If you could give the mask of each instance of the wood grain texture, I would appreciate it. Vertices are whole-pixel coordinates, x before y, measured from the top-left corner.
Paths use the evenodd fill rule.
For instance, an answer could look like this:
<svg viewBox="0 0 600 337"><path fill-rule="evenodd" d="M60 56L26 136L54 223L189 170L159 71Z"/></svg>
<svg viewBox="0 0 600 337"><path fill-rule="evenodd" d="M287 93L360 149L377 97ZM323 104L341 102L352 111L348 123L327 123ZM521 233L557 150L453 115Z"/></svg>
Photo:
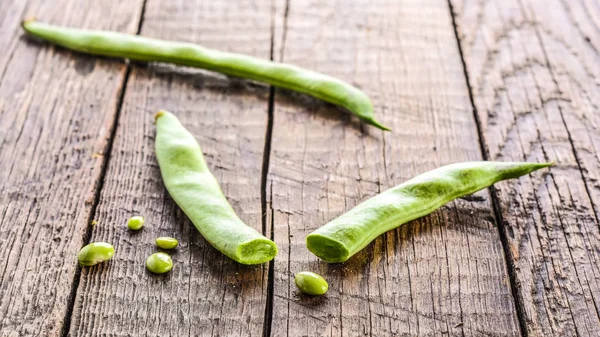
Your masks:
<svg viewBox="0 0 600 337"><path fill-rule="evenodd" d="M526 324L528 336L597 336L600 329L600 236L598 218L598 207L600 200L600 116L599 112L600 76L600 3L591 0L571 1L562 0L542 1L453 1L457 26L474 98L490 159L556 161L557 165L542 179L524 179L509 188L500 188L499 194L511 262L514 266L520 310Z"/></svg>
<svg viewBox="0 0 600 337"><path fill-rule="evenodd" d="M168 195L161 178L154 151L155 128L153 124L153 114L160 109L170 110L177 115L188 130L196 137L204 152L208 164L236 212L249 225L261 231L261 172L267 120L269 88L235 79L179 67L152 64L148 66L135 65L130 76L98 210L95 218L98 222L92 233L92 241L107 241L114 244L117 253L111 262L83 270L72 321L70 336L258 336L262 335L267 285L267 266L243 266L224 256L206 242ZM169 1L147 0L141 35L200 43L208 47L245 53L269 59L271 45L271 2L238 1L234 4L226 1ZM154 239L165 235L179 239L180 247L172 253L175 268L166 275L153 275L145 269L145 258L157 250ZM126 226L127 218L138 214L146 217L146 226L139 232L130 232Z"/></svg>
<svg viewBox="0 0 600 337"><path fill-rule="evenodd" d="M103 167L105 151L115 122L115 114L125 71L124 63L77 55L24 37L20 25L21 19L34 15L44 22L92 28L135 32L141 8L139 1L2 1L0 3L0 171L0 291L0 336L58 336L64 327L77 269L76 254L83 244Z"/></svg>
<svg viewBox="0 0 600 337"><path fill-rule="evenodd" d="M324 2L315 0L165 1L78 1L0 0L0 171L0 336L167 336L360 336L517 336L596 336L600 330L600 110L600 5L597 1L449 0L455 15L453 23L447 0L361 0ZM123 61L76 54L22 37L20 19L34 15L43 22L134 33L143 16L142 35L196 42L206 46L289 62L342 78L364 89L374 100L376 116L395 130L388 134L362 124L334 106L285 90L276 90L272 106L269 87L201 71L159 64L128 66ZM557 161L551 171L496 185L492 199L487 190L451 203L430 215L383 235L347 263L331 265L321 262L305 248L305 235L366 199L417 174L448 163L482 158L497 160ZM199 140L210 166L237 213L247 223L273 237L281 251L272 266L245 267L230 260L208 245L166 193L155 157L153 115L159 108L173 111ZM143 265L146 257L157 250L153 239L164 234L178 238L181 246L172 253L176 268L162 277L148 273ZM78 270L74 256L90 235L92 240L113 242L118 253L111 262ZM322 298L299 295L293 281L294 273L304 270L319 272L330 281L330 292ZM127 231L126 220L137 213L146 217L148 226L140 232ZM483 134L484 155L480 152L479 133ZM502 223L498 230L493 205ZM261 193L266 193L266 205L261 205Z"/></svg>
<svg viewBox="0 0 600 337"><path fill-rule="evenodd" d="M334 107L298 94L276 90L273 135L268 185L270 220L281 255L275 260L272 336L388 336L405 335L512 336L520 334L499 234L494 222L488 192L483 191L466 200L453 202L431 215L385 234L346 263L330 265L320 261L306 249L305 238L308 233L362 201L385 189L433 168L453 162L481 159L478 136L448 5L446 1L327 1L277 1L274 56L282 60L339 77L364 89L374 101L376 116L395 131L388 134L363 125ZM319 272L330 282L330 290L325 297L313 298L300 295L293 282L294 273L305 270Z"/></svg>

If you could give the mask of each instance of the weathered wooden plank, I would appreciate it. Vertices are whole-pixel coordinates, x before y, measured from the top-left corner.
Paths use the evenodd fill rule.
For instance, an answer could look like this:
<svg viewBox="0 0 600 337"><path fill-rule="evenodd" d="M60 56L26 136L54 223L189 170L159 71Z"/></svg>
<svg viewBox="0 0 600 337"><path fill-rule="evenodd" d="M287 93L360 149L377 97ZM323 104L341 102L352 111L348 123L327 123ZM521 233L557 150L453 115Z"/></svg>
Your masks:
<svg viewBox="0 0 600 337"><path fill-rule="evenodd" d="M99 223L93 230L92 241L106 241L114 243L117 253L111 262L83 270L72 321L70 336L131 336L258 336L262 334L267 286L267 266L246 267L226 258L207 243L169 197L164 187L154 153L154 135L153 114L161 108L175 112L183 123L197 138L205 154L208 163L233 207L247 224L261 230L261 171L267 121L269 88L199 71L164 65L134 66L129 80L104 186L95 220ZM269 59L271 47L271 7L269 1L241 1L234 4L227 1L169 1L147 0L141 35L196 42L211 47L250 54ZM181 245L172 255L175 265L172 271L162 276L150 274L145 268L145 258L157 250L153 239L165 235L176 237ZM147 224L142 231L135 233L126 229L126 219L135 214L145 215Z"/></svg>
<svg viewBox="0 0 600 337"><path fill-rule="evenodd" d="M600 236L598 220L600 156L600 115L598 111L600 67L599 3L592 1L453 1L458 30L476 105L490 159L539 160L555 160L557 164L544 179L522 179L519 184L503 186L499 191L505 234L508 239L510 258L515 270L519 304L529 336L562 335L596 336L600 330L600 314L598 310L600 301Z"/></svg>
<svg viewBox="0 0 600 337"><path fill-rule="evenodd" d="M46 22L92 28L135 32L141 9L141 1L3 1L0 5L0 134L0 265L0 336L58 336L64 327L77 269L76 254L84 240L105 160L102 155L107 148L113 127L126 67L123 62L115 62L81 56L24 38L19 22L25 17L34 15Z"/></svg>
<svg viewBox="0 0 600 337"><path fill-rule="evenodd" d="M446 335L479 335L512 336L520 333L498 230L495 226L487 190L468 200L459 200L426 217L387 234L345 264L331 265L321 262L305 248L305 235L367 198L415 175L451 162L481 159L476 126L447 2L440 0L423 1L361 1L343 2L301 1L278 2L274 54L280 59L337 76L360 86L373 98L377 113L394 131L386 134L360 124L335 108L304 96L278 90L275 97L273 139L268 185L270 213L275 239L282 251L275 261L272 336L327 335L343 336ZM308 269L323 274L330 282L330 291L324 298L311 298L300 295L294 286L293 273Z"/></svg>

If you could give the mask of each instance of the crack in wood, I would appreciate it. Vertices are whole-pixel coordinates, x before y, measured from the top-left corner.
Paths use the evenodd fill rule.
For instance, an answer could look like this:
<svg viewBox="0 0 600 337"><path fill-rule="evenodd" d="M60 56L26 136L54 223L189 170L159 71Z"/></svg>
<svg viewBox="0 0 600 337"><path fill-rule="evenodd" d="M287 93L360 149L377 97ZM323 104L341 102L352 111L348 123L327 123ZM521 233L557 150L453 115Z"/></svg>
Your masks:
<svg viewBox="0 0 600 337"><path fill-rule="evenodd" d="M95 193L91 205L87 223L88 225L84 234L83 244L86 245L91 241L93 226L93 220L97 215L97 209L100 201L100 197L104 184L109 161L111 157L113 144L116 134L119 119L122 109L128 81L131 73L131 64L128 63L120 86L119 97L117 101L115 115L111 128L109 132L109 136L106 148L106 153L102 158L102 162L99 176L97 184L94 188ZM82 271L82 266L78 264L72 284L70 293L68 297L68 303L61 331L61 336L66 337L70 334L71 320L73 315L73 311L77 297ZM140 16L137 27L136 36L141 33L143 23L146 4L147 0L143 0L141 6Z"/></svg>
<svg viewBox="0 0 600 337"><path fill-rule="evenodd" d="M505 261L504 261L508 271L511 292L517 313L520 333L523 337L527 337L527 329L526 316L524 312L524 307L520 300L518 293L518 283L514 266L511 262L508 241L504 227L504 222L500 208L499 199L493 186L488 189L490 194L492 207L499 229L498 232L501 240L504 253ZM464 72L464 76L472 108L478 135L482 155L485 160L489 160L490 155L489 150L485 142L482 124L475 101L473 91L466 61L462 46L456 18L457 14L453 8L452 0L448 0L449 10L452 19L452 23L454 30L458 49Z"/></svg>

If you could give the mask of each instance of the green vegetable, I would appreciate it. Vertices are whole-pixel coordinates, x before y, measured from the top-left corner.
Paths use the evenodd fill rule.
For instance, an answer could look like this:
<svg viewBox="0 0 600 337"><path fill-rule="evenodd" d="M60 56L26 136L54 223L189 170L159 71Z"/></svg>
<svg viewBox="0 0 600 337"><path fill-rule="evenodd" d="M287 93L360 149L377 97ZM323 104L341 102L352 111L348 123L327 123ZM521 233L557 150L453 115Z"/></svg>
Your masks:
<svg viewBox="0 0 600 337"><path fill-rule="evenodd" d="M204 158L200 147L192 135L186 130L175 116L169 112L160 111L155 115L157 128L156 143L156 153L164 183L171 196L185 213L207 241L224 254L237 262L244 264L259 264L269 261L275 257L278 251L276 244L242 222L227 201L221 190L217 181L210 172Z"/></svg>
<svg viewBox="0 0 600 337"><path fill-rule="evenodd" d="M135 217L131 217L128 221L128 228L132 230L140 230L144 225L145 221L143 217L139 216L133 216Z"/></svg>
<svg viewBox="0 0 600 337"><path fill-rule="evenodd" d="M114 248L111 244L104 242L94 242L85 246L79 251L78 256L79 263L84 266L92 266L105 261L109 260L113 257L115 252Z"/></svg>
<svg viewBox="0 0 600 337"><path fill-rule="evenodd" d="M172 258L166 253L159 252L153 254L148 257L146 261L146 265L147 269L153 273L158 274L162 274L167 272L171 270L173 266Z"/></svg>
<svg viewBox="0 0 600 337"><path fill-rule="evenodd" d="M178 245L178 240L174 238L170 237L159 237L157 238L156 239L156 243L158 247L165 249L173 249L177 247Z"/></svg>
<svg viewBox="0 0 600 337"><path fill-rule="evenodd" d="M390 130L374 119L372 103L367 95L352 85L335 78L288 64L274 62L245 55L214 50L190 43L167 41L108 31L86 30L62 27L26 20L22 24L25 31L29 34L67 48L81 52L98 55L126 58L139 61L156 61L207 69L229 75L265 82L272 85L304 93L345 108L364 121L383 130Z"/></svg>
<svg viewBox="0 0 600 337"><path fill-rule="evenodd" d="M482 162L466 162L444 166L420 175L404 183L390 189L358 205L346 213L307 235L307 245L309 250L326 262L344 262L362 249L380 235L405 223L428 214L432 212L453 199L473 193L489 186L499 181L519 177L539 169L553 165L548 163Z"/></svg>
<svg viewBox="0 0 600 337"><path fill-rule="evenodd" d="M307 294L314 295L322 295L326 293L328 289L328 284L326 280L321 276L317 274L312 272L300 272L295 275L295 282L300 291Z"/></svg>

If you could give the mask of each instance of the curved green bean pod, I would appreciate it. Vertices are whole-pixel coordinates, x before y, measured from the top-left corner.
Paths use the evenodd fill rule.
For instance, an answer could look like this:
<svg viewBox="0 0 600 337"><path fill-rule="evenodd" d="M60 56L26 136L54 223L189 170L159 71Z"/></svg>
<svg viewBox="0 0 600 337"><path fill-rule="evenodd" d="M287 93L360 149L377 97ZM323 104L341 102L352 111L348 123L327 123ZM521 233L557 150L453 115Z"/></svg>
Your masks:
<svg viewBox="0 0 600 337"><path fill-rule="evenodd" d="M180 122L172 113L165 111L159 111L155 116L157 129L155 142L156 154L164 183L171 196L207 241L217 249L230 258L242 264L259 264L269 261L275 257L278 251L275 243L265 237L254 229L244 224L227 201L215 177L211 174L205 161L200 147L192 135L184 128Z"/></svg>
<svg viewBox="0 0 600 337"><path fill-rule="evenodd" d="M490 186L499 181L519 177L539 169L553 165L549 163L487 162L467 162L447 165L420 175L361 203L346 213L314 231L307 236L307 245L309 250L320 258L327 262L344 262L361 250L380 235L407 222L429 214L450 201L462 196L470 194Z"/></svg>
<svg viewBox="0 0 600 337"><path fill-rule="evenodd" d="M345 108L365 122L384 130L391 130L374 119L372 102L365 93L353 86L336 78L288 64L275 62L240 54L214 50L196 44L181 42L174 42L108 31L89 30L61 27L37 22L33 20L25 20L22 24L25 31L29 34L69 49L90 54L126 58L139 61L158 61L206 69L230 75L268 83L272 85L304 93Z"/></svg>

